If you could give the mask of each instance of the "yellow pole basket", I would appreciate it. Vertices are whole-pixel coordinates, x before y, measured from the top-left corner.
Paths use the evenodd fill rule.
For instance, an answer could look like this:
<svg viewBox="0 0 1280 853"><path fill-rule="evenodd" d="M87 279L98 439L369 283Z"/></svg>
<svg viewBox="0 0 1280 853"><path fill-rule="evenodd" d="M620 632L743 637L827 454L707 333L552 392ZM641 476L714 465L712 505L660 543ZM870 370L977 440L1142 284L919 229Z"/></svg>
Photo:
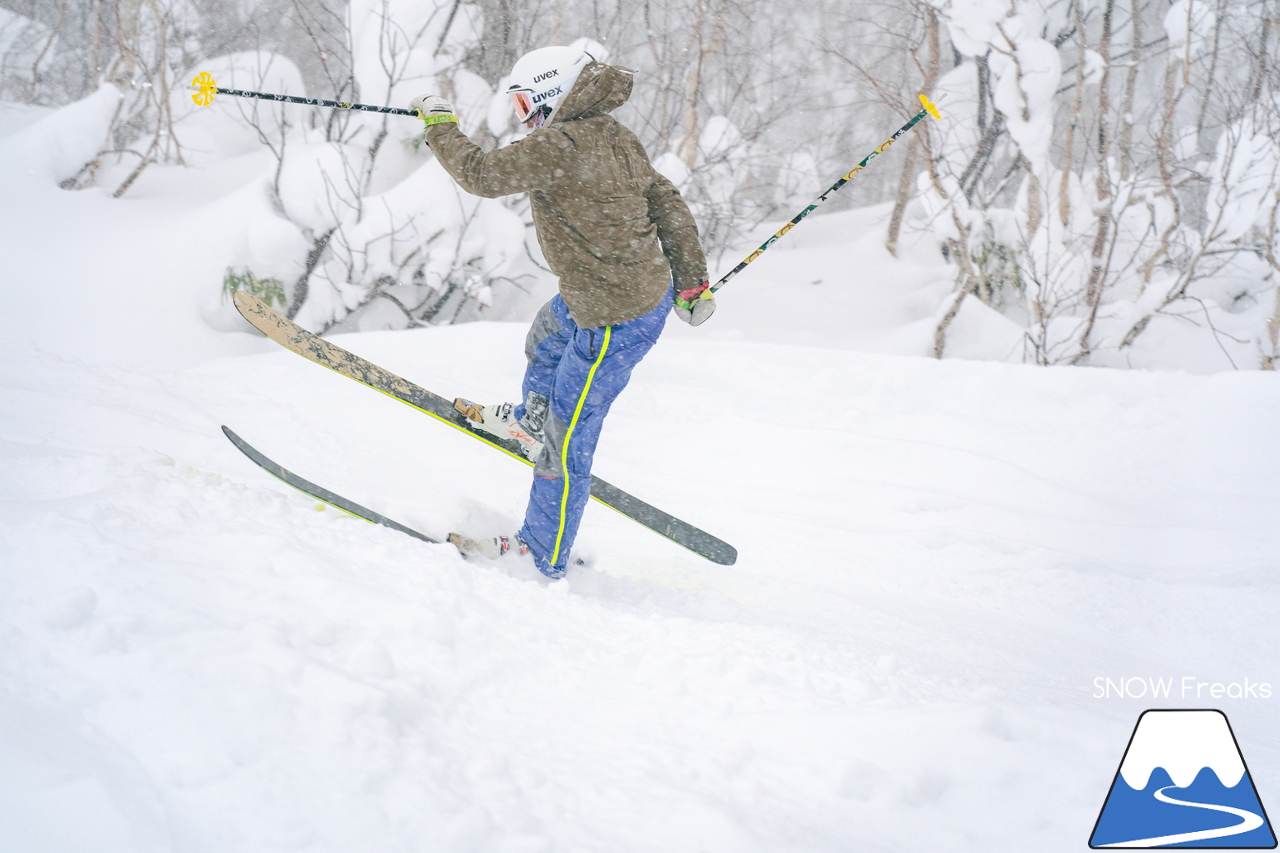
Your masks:
<svg viewBox="0 0 1280 853"><path fill-rule="evenodd" d="M206 106L212 103L217 89L214 79L208 72L201 72L193 78L191 88L198 90L190 97L199 106Z"/></svg>

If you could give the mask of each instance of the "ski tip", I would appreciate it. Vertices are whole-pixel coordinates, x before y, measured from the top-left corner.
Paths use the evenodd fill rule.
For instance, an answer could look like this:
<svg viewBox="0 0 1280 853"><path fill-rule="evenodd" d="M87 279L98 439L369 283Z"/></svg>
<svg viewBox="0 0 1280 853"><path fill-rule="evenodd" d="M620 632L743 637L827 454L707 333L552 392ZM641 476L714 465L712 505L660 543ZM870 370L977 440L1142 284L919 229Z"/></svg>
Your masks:
<svg viewBox="0 0 1280 853"><path fill-rule="evenodd" d="M250 293L243 291L236 291L233 295L232 300L237 310L247 323L253 327L259 332L270 337L273 329L282 325L284 318L267 304Z"/></svg>

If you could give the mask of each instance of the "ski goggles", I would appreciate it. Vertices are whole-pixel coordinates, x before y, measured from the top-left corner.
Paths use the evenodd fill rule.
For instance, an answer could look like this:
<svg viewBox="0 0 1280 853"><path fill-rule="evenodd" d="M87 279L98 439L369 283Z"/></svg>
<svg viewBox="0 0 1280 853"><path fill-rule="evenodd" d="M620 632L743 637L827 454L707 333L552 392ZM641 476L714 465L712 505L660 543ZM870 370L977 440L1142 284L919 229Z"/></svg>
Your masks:
<svg viewBox="0 0 1280 853"><path fill-rule="evenodd" d="M518 119L522 123L528 123L540 109L547 106L550 101L562 93L562 86L556 85L548 89L536 92L525 90L508 92Z"/></svg>
<svg viewBox="0 0 1280 853"><path fill-rule="evenodd" d="M532 93L524 91L509 93L518 120L522 123L527 121L535 109L532 99Z"/></svg>

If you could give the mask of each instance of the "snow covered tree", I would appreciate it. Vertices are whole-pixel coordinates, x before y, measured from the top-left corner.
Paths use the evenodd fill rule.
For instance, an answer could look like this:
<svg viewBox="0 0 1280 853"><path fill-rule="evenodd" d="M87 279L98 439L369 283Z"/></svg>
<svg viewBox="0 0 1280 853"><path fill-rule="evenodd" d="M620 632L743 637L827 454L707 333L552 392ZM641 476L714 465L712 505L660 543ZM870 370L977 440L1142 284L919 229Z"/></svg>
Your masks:
<svg viewBox="0 0 1280 853"><path fill-rule="evenodd" d="M1267 266L1266 203L1277 191L1275 51L1269 3L1179 1L1167 10L1153 3L1088 0L1066 3L1020 0L1004 5L954 0L941 9L961 61L938 82L957 121L948 122L929 170L937 180L925 186L924 199L957 270L957 294L939 325L939 354L947 325L969 294L1024 328L1027 357L1039 363L1137 364L1133 347L1153 323L1200 327L1231 365L1262 347L1268 314L1258 297L1274 288Z"/></svg>

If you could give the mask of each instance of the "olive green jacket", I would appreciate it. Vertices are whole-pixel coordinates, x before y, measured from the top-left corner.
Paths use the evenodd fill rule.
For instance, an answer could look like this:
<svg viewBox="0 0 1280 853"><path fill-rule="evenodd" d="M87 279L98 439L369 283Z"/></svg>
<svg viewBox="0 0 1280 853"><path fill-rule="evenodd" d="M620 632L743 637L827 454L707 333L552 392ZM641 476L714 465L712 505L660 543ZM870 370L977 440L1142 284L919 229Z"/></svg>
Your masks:
<svg viewBox="0 0 1280 853"><path fill-rule="evenodd" d="M621 323L653 311L673 282L677 289L694 287L706 280L706 265L693 216L674 185L654 170L638 138L608 114L626 101L632 90L632 74L617 67L591 61L554 114L551 123L515 143L486 153L470 141L453 122L429 125L425 137L440 163L467 192L489 198L528 191L538 240L551 269L560 278L560 292L576 323L585 329Z"/></svg>

